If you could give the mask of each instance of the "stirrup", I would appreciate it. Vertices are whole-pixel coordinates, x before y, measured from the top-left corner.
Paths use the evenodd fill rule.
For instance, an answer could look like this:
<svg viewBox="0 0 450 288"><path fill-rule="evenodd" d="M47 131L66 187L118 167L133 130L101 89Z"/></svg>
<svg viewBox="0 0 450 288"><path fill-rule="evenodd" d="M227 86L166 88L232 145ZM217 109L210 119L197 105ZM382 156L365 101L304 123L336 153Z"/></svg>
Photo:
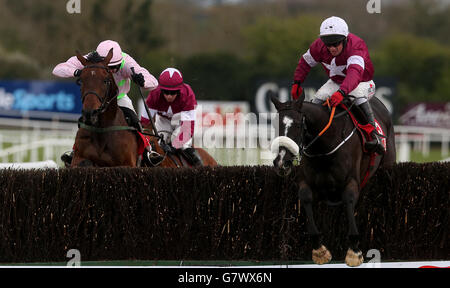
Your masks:
<svg viewBox="0 0 450 288"><path fill-rule="evenodd" d="M164 156L154 151L148 152L149 151L145 151L144 154L144 156L149 163L153 166L157 166L164 160Z"/></svg>

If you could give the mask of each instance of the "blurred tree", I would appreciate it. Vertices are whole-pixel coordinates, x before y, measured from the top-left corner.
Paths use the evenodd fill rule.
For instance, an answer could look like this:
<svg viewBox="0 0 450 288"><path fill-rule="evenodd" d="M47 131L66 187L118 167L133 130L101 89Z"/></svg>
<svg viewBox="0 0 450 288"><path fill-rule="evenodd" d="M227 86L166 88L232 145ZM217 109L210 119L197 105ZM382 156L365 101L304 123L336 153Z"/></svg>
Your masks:
<svg viewBox="0 0 450 288"><path fill-rule="evenodd" d="M128 45L133 52L134 55L144 56L148 50L153 50L159 48L164 43L158 32L155 28L152 18L152 0L144 0L139 3L131 0L127 0L120 19L122 23L122 33L124 42Z"/></svg>
<svg viewBox="0 0 450 288"><path fill-rule="evenodd" d="M295 68L300 58L308 49L311 44L318 36L318 32L322 18L313 16L298 16L294 18L278 19L267 17L259 19L256 23L244 28L243 32L248 48L247 58L253 66L254 76L284 78L292 79ZM312 69L310 77L324 78L325 77L321 69Z"/></svg>
<svg viewBox="0 0 450 288"><path fill-rule="evenodd" d="M401 34L396 33L387 38L382 44L375 54L374 61L376 75L391 76L398 80L398 87L397 100L400 106L409 102L422 101L450 101L450 83L449 79L450 71L450 47L441 44L432 40L411 35Z"/></svg>
<svg viewBox="0 0 450 288"><path fill-rule="evenodd" d="M182 71L185 82L191 85L198 99L221 100L234 100L238 101L247 100L252 100L249 96L247 68L247 64L234 55L221 52L223 53L205 54L200 54L187 58L179 69Z"/></svg>
<svg viewBox="0 0 450 288"><path fill-rule="evenodd" d="M367 1L340 0L301 0L247 1L234 5L196 5L196 0L82 0L81 14L69 14L66 10L67 1L39 0L28 1L0 0L0 50L5 68L0 73L1 77L54 79L51 73L54 65L69 58L77 50L86 53L95 48L100 41L113 38L140 63L156 76L165 68L171 66L186 68L185 78L198 88L199 97L207 99L243 99L252 100L254 91L249 91L256 81L267 80L291 79L298 60L317 36L320 23L324 18L334 15L346 18L352 32L363 38L367 42L375 67L376 77L391 76L399 80L398 97L403 102L423 100L448 101L450 76L448 55L450 23L450 6L441 0L383 1L380 14L369 14L366 10ZM321 68L312 69L308 79L324 81L326 77Z"/></svg>

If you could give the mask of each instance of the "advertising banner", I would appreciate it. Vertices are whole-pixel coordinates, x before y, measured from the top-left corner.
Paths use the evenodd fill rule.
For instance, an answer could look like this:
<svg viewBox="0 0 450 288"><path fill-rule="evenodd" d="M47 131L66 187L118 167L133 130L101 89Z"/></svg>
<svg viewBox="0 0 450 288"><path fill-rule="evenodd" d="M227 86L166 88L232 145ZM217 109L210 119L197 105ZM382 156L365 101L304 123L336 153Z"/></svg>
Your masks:
<svg viewBox="0 0 450 288"><path fill-rule="evenodd" d="M25 118L43 120L77 120L81 114L82 107L79 87L74 83L66 82L44 81L26 81L19 80L15 81L0 81L0 117L19 118Z"/></svg>
<svg viewBox="0 0 450 288"><path fill-rule="evenodd" d="M429 127L446 128L450 129L450 102L444 102L442 103L416 103L408 106L399 118L400 125Z"/></svg>

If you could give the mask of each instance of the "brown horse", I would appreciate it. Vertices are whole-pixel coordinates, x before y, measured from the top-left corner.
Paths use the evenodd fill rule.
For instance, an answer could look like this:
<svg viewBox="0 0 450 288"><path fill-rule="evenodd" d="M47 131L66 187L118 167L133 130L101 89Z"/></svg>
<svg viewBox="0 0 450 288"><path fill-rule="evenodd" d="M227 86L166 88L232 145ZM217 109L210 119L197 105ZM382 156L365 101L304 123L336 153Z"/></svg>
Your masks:
<svg viewBox="0 0 450 288"><path fill-rule="evenodd" d="M91 53L86 60L78 51L76 57L84 66L77 81L80 85L82 104L82 116L79 121L79 129L76 135L74 147L74 156L70 167L85 166L109 167L116 166L128 166L133 167L137 166L138 160L138 148L137 135L134 127L129 127L122 111L117 104L117 98L118 88L115 83L112 73L108 68L108 64L111 59L113 54L112 48L105 58L101 57L95 52Z"/></svg>
<svg viewBox="0 0 450 288"><path fill-rule="evenodd" d="M318 264L323 264L331 261L331 254L322 243L322 237L314 221L312 205L313 200L322 200L331 205L344 204L349 227L348 233L349 245L345 261L350 266L359 266L363 261L362 251L358 248L359 236L355 219L354 209L357 202L363 185L376 171L380 167L387 167L394 164L396 158L394 129L387 108L374 96L370 101L379 124L386 137L386 150L384 155L364 153L362 143L363 139L358 133L349 114L344 111L335 116L332 124L328 126L330 115L328 109L322 106L304 101L304 97L292 102L282 103L273 96L272 100L278 112L279 137L274 139L273 152L278 153L273 163L278 173L285 177L291 174L293 180L303 207L306 213L308 233L311 237L313 249L312 256L313 261ZM293 169L293 160L301 155L299 169ZM323 129L329 127L327 131Z"/></svg>
<svg viewBox="0 0 450 288"><path fill-rule="evenodd" d="M149 166L172 167L191 167L187 160L179 153L175 154L166 152L161 145L165 145L160 142L163 141L160 136L156 136L153 132L153 128L151 127L151 123L143 126L144 133L148 138L152 148L152 153L156 153L156 155L160 155L163 157L158 157L158 159L152 162L153 157L150 157L150 161ZM208 152L201 148L195 148L199 155L201 159L204 166L218 166L216 161Z"/></svg>

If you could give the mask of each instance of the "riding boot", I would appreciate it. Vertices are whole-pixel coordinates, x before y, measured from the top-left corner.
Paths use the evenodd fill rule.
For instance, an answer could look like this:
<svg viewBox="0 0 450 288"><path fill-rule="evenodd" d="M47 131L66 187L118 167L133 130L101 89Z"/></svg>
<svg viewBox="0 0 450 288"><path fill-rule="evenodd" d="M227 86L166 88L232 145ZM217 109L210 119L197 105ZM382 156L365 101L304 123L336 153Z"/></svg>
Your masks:
<svg viewBox="0 0 450 288"><path fill-rule="evenodd" d="M73 157L74 153L73 149L72 151L68 151L63 154L62 155L60 159L62 160L66 167L69 167L71 164Z"/></svg>
<svg viewBox="0 0 450 288"><path fill-rule="evenodd" d="M180 149L180 150L183 155L188 161L192 166L203 166L202 160L201 159L198 153L195 148L190 147L188 148Z"/></svg>
<svg viewBox="0 0 450 288"><path fill-rule="evenodd" d="M122 110L124 114L126 120L129 126L136 128L136 130L142 133L142 128L141 124L137 115L133 110L126 107L119 106Z"/></svg>
<svg viewBox="0 0 450 288"><path fill-rule="evenodd" d="M374 151L379 154L382 155L386 152L381 142L380 136L379 135L376 130L375 120L374 119L374 115L370 105L368 101L366 101L359 105L359 106L365 115L368 123L373 126L374 129L372 130L371 135L371 140L366 142L365 144L365 148L369 151Z"/></svg>

